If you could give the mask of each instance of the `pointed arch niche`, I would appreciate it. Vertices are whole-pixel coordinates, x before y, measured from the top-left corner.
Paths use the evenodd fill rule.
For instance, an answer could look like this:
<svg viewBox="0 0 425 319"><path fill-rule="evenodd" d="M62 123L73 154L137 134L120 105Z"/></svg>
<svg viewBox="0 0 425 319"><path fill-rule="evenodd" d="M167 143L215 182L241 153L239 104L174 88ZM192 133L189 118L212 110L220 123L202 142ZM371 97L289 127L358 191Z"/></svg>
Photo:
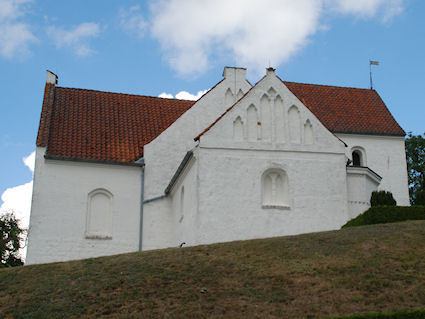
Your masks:
<svg viewBox="0 0 425 319"><path fill-rule="evenodd" d="M242 141L244 137L243 124L243 123L240 116L238 116L233 123L233 137L234 141Z"/></svg>
<svg viewBox="0 0 425 319"><path fill-rule="evenodd" d="M292 105L288 111L289 131L290 138L290 142L296 144L300 144L301 142L301 122L300 113L298 109L295 105Z"/></svg>
<svg viewBox="0 0 425 319"><path fill-rule="evenodd" d="M272 131L272 117L271 110L270 101L267 95L265 93L260 100L261 118L262 119L261 124L261 129L262 133L261 136L262 140L269 141L271 141Z"/></svg>
<svg viewBox="0 0 425 319"><path fill-rule="evenodd" d="M284 107L283 100L279 94L275 99L275 135L276 141L277 143L281 143L285 142L285 127L284 118L285 120L284 113Z"/></svg>
<svg viewBox="0 0 425 319"><path fill-rule="evenodd" d="M244 94L242 90L240 88L237 94L237 99L239 100Z"/></svg>
<svg viewBox="0 0 425 319"><path fill-rule="evenodd" d="M290 207L289 192L289 186L288 177L285 171L279 168L272 168L267 170L263 173L261 182L262 188L262 208L274 208L287 209Z"/></svg>
<svg viewBox="0 0 425 319"><path fill-rule="evenodd" d="M256 107L252 104L248 107L247 112L247 137L249 141L257 141L258 137L258 116Z"/></svg>
<svg viewBox="0 0 425 319"><path fill-rule="evenodd" d="M310 121L308 119L304 125L304 144L308 144L309 145L314 144L314 134L312 125Z"/></svg>
<svg viewBox="0 0 425 319"><path fill-rule="evenodd" d="M112 193L105 189L96 189L88 194L87 206L86 223L86 238L95 239L112 239L112 215L113 209L112 204L113 197Z"/></svg>
<svg viewBox="0 0 425 319"><path fill-rule="evenodd" d="M234 102L234 96L230 88L228 88L225 93L225 105L228 106L232 105Z"/></svg>

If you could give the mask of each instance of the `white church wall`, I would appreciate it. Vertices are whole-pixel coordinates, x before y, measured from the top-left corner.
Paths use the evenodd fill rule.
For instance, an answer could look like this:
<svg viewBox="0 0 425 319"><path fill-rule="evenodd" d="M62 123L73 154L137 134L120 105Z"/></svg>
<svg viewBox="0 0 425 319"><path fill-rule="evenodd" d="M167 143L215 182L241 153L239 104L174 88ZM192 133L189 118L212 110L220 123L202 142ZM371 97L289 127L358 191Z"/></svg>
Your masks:
<svg viewBox="0 0 425 319"><path fill-rule="evenodd" d="M376 191L380 183L380 179L374 174L364 167L353 167L349 166L347 169L347 187L348 205L349 215L350 219L356 217L360 214L367 210L370 206L370 198L372 191Z"/></svg>
<svg viewBox="0 0 425 319"><path fill-rule="evenodd" d="M196 158L192 157L189 161L177 180L168 196L144 204L143 245L143 250L147 250L171 247L177 247L184 242L186 246L195 245L198 243L196 239L197 227L198 195L197 170L198 170Z"/></svg>
<svg viewBox="0 0 425 319"><path fill-rule="evenodd" d="M141 168L116 165L111 165L44 159L45 148L38 147L36 151L36 164L34 176L34 184L27 257L26 262L28 264L70 260L129 252L138 250ZM88 226L89 199L93 191L99 191L110 195L110 213L111 222L95 217L97 225ZM109 202L102 200L97 207L105 206Z"/></svg>
<svg viewBox="0 0 425 319"><path fill-rule="evenodd" d="M359 149L364 151L365 159L365 165L382 177L382 180L379 186L379 190L384 190L391 191L398 205L405 206L410 205L409 201L407 173L404 138L402 137L367 135L345 134L337 134L348 146L346 149L346 154L348 158L352 159L352 149Z"/></svg>
<svg viewBox="0 0 425 319"><path fill-rule="evenodd" d="M178 246L183 243L185 246L189 246L198 244L197 238L198 218L198 183L197 181L198 165L195 154L187 164L173 188L170 195L172 198L172 212L174 220L174 227L176 231L175 243L174 246Z"/></svg>
<svg viewBox="0 0 425 319"><path fill-rule="evenodd" d="M262 80L237 104L230 110L209 130L200 138L199 171L200 192L199 197L200 209L199 239L201 243L207 243L240 239L268 237L334 229L338 228L348 220L346 184L346 166L344 144L324 127L318 120L286 87L269 69L267 76ZM263 120L261 111L256 114L258 119L257 130L252 129L253 106L262 110L267 101L271 102L266 112L267 120ZM240 118L244 127L244 140L234 138L234 121ZM268 180L263 175L269 171L276 173ZM274 195L263 197L263 192L271 189ZM273 197L280 192L283 198L277 200ZM270 129L264 129L263 125L271 125ZM287 194L284 190L286 184L289 189Z"/></svg>
<svg viewBox="0 0 425 319"><path fill-rule="evenodd" d="M209 243L297 234L302 233L337 229L348 220L346 186L345 159L344 154L296 152L282 151L259 150L213 149L200 147L199 176L200 190L199 199L199 222L198 229L199 243ZM273 205L263 205L262 194L263 190L262 179L263 174L270 169L284 171L287 175L288 199L284 202Z"/></svg>
<svg viewBox="0 0 425 319"><path fill-rule="evenodd" d="M246 70L238 68L225 68L224 73L224 79L220 82L200 99L196 103L193 107L186 112L175 122L150 143L144 147L144 156L146 165L145 188L145 198L151 198L163 194L164 190L169 182L178 166L188 150L192 149L196 144L193 139L206 128L232 104L236 101L237 96L247 92L252 86L245 79Z"/></svg>
<svg viewBox="0 0 425 319"><path fill-rule="evenodd" d="M142 250L148 250L157 249L175 246L176 240L176 235L174 227L174 221L171 207L172 205L172 201L170 197L163 197L163 198L153 201L144 204L143 211L143 231Z"/></svg>

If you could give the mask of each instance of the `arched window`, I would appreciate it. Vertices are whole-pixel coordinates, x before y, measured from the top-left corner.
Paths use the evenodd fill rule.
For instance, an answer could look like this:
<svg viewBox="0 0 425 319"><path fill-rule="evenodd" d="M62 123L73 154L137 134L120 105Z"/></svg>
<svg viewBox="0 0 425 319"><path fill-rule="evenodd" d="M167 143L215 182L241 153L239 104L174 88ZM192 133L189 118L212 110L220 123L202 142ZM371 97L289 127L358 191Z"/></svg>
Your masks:
<svg viewBox="0 0 425 319"><path fill-rule="evenodd" d="M112 203L113 195L108 191L104 189L96 189L88 194L87 208L86 227L86 238L103 239L108 239L112 238L112 210L113 212Z"/></svg>
<svg viewBox="0 0 425 319"><path fill-rule="evenodd" d="M366 161L366 155L365 151L362 147L356 146L358 147L353 147L351 151L352 159L352 165L355 166L367 166Z"/></svg>
<svg viewBox="0 0 425 319"><path fill-rule="evenodd" d="M262 208L289 208L289 187L288 178L286 172L281 169L268 169L262 176Z"/></svg>
<svg viewBox="0 0 425 319"><path fill-rule="evenodd" d="M353 150L352 155L353 166L362 166L361 159L361 153L358 151L354 151Z"/></svg>

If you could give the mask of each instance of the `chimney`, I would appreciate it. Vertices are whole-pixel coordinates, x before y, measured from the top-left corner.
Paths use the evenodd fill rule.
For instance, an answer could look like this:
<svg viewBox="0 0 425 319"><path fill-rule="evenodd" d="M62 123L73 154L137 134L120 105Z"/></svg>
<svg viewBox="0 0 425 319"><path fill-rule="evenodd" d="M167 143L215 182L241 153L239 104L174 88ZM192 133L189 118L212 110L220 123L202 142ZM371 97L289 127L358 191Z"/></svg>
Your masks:
<svg viewBox="0 0 425 319"><path fill-rule="evenodd" d="M225 67L223 73L223 78L228 80L235 81L241 81L246 80L246 68L234 67Z"/></svg>
<svg viewBox="0 0 425 319"><path fill-rule="evenodd" d="M275 73L275 69L271 67L268 67L266 70L266 74L267 76L274 75Z"/></svg>
<svg viewBox="0 0 425 319"><path fill-rule="evenodd" d="M55 85L58 84L58 76L54 73L49 70L46 70L47 75L46 79L46 83Z"/></svg>

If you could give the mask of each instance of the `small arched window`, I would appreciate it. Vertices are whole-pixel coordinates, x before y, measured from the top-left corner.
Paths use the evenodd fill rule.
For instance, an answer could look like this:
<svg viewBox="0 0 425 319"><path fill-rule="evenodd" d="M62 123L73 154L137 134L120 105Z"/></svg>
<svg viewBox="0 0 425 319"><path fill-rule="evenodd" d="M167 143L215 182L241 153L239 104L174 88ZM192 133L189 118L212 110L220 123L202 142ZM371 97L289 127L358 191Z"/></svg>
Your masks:
<svg viewBox="0 0 425 319"><path fill-rule="evenodd" d="M287 175L285 171L281 169L268 169L262 176L262 208L289 208L289 186L288 179Z"/></svg>
<svg viewBox="0 0 425 319"><path fill-rule="evenodd" d="M352 161L352 165L355 166L367 166L366 159L366 154L365 150L361 147L360 146L356 146L351 149Z"/></svg>
<svg viewBox="0 0 425 319"><path fill-rule="evenodd" d="M113 195L108 191L104 189L96 189L88 194L87 210L86 225L86 237L96 239L108 239L112 238L112 212L113 210L112 205L112 201Z"/></svg>
<svg viewBox="0 0 425 319"><path fill-rule="evenodd" d="M353 166L362 166L361 163L361 153L358 151L354 151L353 150L352 155Z"/></svg>

